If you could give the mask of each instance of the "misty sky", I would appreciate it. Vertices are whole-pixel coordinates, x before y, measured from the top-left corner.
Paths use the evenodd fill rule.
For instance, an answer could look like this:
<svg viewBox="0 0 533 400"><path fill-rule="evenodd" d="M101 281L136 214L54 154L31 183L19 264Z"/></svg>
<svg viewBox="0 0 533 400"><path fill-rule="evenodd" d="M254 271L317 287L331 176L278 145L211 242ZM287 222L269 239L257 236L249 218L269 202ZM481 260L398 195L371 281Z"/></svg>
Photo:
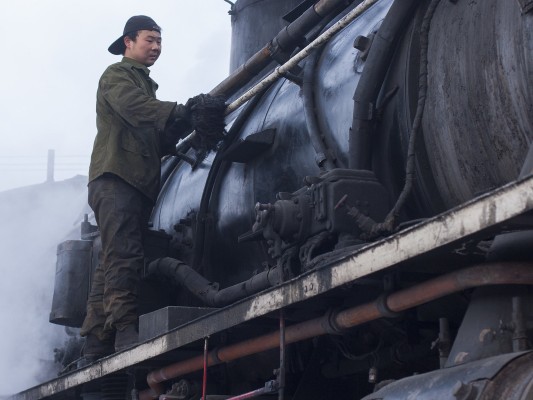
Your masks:
<svg viewBox="0 0 533 400"><path fill-rule="evenodd" d="M41 187L42 193L25 196L26 188L13 193L5 190L41 183L46 180L46 161L48 149L54 149L56 158L55 180L60 181L78 175L87 175L89 159L95 134L95 101L98 79L107 66L121 59L107 52L108 46L121 35L126 20L132 15L149 14L163 29L163 51L158 61L151 69L151 77L159 83L158 97L163 100L183 102L201 92L208 92L229 74L230 29L229 4L221 0L153 0L147 1L127 0L2 0L0 4L2 49L3 61L0 67L2 78L0 102L0 206L0 251L4 261L1 265L0 302L0 396L20 391L55 376L55 370L46 367L53 358L53 347L64 341L64 328L48 323L54 280L56 247L74 227L78 228L82 210L86 205L86 193L68 186L52 193Z"/></svg>
<svg viewBox="0 0 533 400"><path fill-rule="evenodd" d="M43 182L46 178L46 162L48 149L54 149L56 161L55 180L62 180L78 174L87 175L89 158L95 133L95 96L98 79L106 67L121 58L107 53L107 47L121 35L126 20L133 15L143 14L151 16L163 29L163 52L158 61L151 69L151 77L159 83L158 99L182 102L201 92L208 92L229 74L230 29L229 4L221 0L186 1L182 0L105 0L78 1L68 0L3 0L0 4L3 61L0 70L2 77L0 104L0 191Z"/></svg>

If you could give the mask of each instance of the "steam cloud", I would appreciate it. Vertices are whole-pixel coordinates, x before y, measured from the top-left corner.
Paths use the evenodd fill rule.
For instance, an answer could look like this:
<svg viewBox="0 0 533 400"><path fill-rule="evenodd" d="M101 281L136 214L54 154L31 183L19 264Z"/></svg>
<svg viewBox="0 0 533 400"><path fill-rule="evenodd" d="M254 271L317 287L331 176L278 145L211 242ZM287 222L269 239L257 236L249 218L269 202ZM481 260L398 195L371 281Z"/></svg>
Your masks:
<svg viewBox="0 0 533 400"><path fill-rule="evenodd" d="M48 323L53 293L57 244L67 239L79 239L79 229L83 214L87 210L86 177L78 176L65 181L45 183L7 191L0 193L0 253L2 257L0 287L0 397L22 391L43 382L57 377L58 366L54 364L54 348L61 346L66 338L64 327Z"/></svg>

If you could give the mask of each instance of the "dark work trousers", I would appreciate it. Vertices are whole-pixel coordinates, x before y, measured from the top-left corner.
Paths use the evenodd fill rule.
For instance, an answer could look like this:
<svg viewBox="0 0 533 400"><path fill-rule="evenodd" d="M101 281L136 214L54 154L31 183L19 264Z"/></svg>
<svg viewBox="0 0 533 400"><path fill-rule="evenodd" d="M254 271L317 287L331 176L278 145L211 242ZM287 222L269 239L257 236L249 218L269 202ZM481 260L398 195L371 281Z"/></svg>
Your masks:
<svg viewBox="0 0 533 400"><path fill-rule="evenodd" d="M80 332L83 337L90 333L95 335L102 341L112 340L115 331L124 329L128 325L137 323L137 304L140 276L144 264L143 233L147 226L152 206L150 200L139 191L115 175L106 174L89 183L88 188L89 204L93 211L99 228L102 242L102 250L99 260L99 264L95 271L87 304L87 313Z"/></svg>

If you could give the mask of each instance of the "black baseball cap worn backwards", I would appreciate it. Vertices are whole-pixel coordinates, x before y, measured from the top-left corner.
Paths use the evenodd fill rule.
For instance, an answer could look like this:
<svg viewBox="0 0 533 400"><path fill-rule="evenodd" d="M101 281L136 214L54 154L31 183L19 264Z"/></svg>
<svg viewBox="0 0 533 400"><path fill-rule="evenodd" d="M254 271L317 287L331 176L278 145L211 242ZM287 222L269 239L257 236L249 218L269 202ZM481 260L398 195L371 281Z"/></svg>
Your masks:
<svg viewBox="0 0 533 400"><path fill-rule="evenodd" d="M161 32L161 29L152 18L143 15L133 16L134 17L129 18L124 27L123 35L111 44L108 49L109 52L115 55L119 55L124 53L125 49L124 38L127 34L141 30L147 30Z"/></svg>

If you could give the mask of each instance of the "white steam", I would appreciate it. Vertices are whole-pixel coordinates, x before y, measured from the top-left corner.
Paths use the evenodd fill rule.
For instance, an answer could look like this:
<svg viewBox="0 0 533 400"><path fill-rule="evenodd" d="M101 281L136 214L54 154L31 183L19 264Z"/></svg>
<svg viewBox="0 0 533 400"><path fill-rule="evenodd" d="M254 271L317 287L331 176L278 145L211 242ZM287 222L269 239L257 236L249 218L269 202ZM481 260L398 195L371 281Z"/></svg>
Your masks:
<svg viewBox="0 0 533 400"><path fill-rule="evenodd" d="M17 393L43 382L57 377L57 367L54 363L54 348L62 345L66 337L64 327L48 323L53 293L57 244L68 238L79 239L79 228L83 215L87 210L86 177L78 176L67 181L46 183L3 192L0 192L0 253L1 257L0 298L0 396Z"/></svg>

